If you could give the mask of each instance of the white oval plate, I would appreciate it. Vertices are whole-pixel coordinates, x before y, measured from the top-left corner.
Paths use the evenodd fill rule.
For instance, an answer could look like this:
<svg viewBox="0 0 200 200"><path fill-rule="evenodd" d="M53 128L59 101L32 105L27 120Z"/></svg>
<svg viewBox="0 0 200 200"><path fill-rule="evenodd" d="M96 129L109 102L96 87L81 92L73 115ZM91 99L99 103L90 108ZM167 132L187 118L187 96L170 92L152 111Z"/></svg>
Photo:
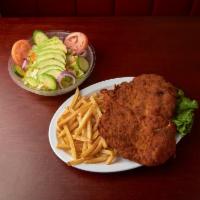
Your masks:
<svg viewBox="0 0 200 200"><path fill-rule="evenodd" d="M75 168L87 171L94 172L104 173L113 172L118 172L133 169L142 166L142 165L132 161L125 159L122 158L118 158L116 162L110 165L102 164L104 163L92 164L81 164L74 166ZM65 109L69 104L72 99L73 96L72 96L66 100L58 109L55 113L50 123L49 130L49 139L50 145L55 154L63 161L66 163L67 162L71 160L71 156L65 152L57 148L56 147L57 142L56 133L56 127L57 121L60 115L63 113ZM102 89L113 89L114 85L119 84L123 82L129 82L134 78L132 77L124 77L120 78L117 78L99 82L88 87L82 90L81 89L81 94L85 96L85 95L89 95ZM181 137L177 136L176 140L177 144L180 141Z"/></svg>

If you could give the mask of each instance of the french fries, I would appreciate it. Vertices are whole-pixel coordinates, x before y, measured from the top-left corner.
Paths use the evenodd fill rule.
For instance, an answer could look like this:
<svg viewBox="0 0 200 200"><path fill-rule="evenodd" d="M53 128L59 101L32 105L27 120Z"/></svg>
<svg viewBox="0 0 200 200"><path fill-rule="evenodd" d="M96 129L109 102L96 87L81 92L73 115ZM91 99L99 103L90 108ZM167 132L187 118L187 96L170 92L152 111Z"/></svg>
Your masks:
<svg viewBox="0 0 200 200"><path fill-rule="evenodd" d="M73 98L69 106L65 110L58 120L57 125L57 134L56 132L57 140L57 148L61 149L67 152L71 155L73 159L67 163L70 167L71 166L83 163L99 163L103 162L106 164L112 164L116 158L116 154L115 150L109 148L104 139L100 136L98 131L98 127L102 114L100 106L98 104L101 100L98 95L95 94L88 97L81 96L79 89L77 88Z"/></svg>

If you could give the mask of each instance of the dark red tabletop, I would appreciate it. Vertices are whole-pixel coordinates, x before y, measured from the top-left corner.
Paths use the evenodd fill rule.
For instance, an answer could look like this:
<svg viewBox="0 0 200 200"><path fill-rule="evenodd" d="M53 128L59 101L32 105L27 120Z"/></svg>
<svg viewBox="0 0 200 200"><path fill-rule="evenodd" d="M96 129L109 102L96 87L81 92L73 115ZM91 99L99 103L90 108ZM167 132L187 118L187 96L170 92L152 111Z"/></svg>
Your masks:
<svg viewBox="0 0 200 200"><path fill-rule="evenodd" d="M187 95L200 101L200 18L181 17L177 18L159 17L109 18L81 18L50 18L38 19L34 18L26 19L0 19L0 200L54 200L97 199L101 200L122 199L130 199L187 200L200 200L200 130L199 111L197 113L192 131L177 145L177 153L176 158L171 160L162 166L150 168L144 167L120 173L106 174L98 174L81 171L67 166L54 155L50 147L48 139L48 129L51 118L57 109L72 93L56 97L43 97L25 91L14 84L8 74L7 63L12 44L17 40L30 37L34 29L51 30L60 30L81 31L87 34L96 51L97 59L95 68L90 78L79 88L83 88L99 81L124 76L136 76L143 73L158 73L178 87L183 89Z"/></svg>

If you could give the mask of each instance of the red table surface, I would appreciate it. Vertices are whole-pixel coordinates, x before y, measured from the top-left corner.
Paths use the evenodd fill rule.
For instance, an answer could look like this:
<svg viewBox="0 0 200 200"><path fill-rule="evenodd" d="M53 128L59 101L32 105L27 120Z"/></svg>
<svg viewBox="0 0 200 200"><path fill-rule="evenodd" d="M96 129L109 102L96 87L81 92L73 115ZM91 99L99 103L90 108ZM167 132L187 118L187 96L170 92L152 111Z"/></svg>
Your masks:
<svg viewBox="0 0 200 200"><path fill-rule="evenodd" d="M29 37L35 29L50 30L54 29L86 32L90 41L95 47L97 58L96 65L91 77L79 88L83 88L97 82L108 79L127 76L136 76L143 73L156 73L161 75L178 87L183 89L187 95L200 101L200 18L147 17L121 18L116 17L100 18L86 18L44 18L0 19L0 26L0 153L0 200L30 200L95 199L105 200L109 199L157 199L170 200L187 199L196 200L200 199L200 129L199 112L197 111L193 129L177 146L177 152L176 159L171 160L162 166L149 168L143 167L125 172L108 174L100 174L81 171L67 166L54 155L50 147L48 139L48 129L51 118L57 109L72 93L56 97L43 97L27 92L15 85L9 76L7 68L7 63L12 45L16 40Z"/></svg>

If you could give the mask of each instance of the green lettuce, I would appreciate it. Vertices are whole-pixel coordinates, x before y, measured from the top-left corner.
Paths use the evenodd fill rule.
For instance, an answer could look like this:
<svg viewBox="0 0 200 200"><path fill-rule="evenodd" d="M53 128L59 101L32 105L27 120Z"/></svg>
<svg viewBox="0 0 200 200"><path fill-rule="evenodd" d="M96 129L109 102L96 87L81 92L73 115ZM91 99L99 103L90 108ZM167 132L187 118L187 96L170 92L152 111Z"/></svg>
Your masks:
<svg viewBox="0 0 200 200"><path fill-rule="evenodd" d="M194 118L194 112L198 107L198 103L196 100L192 100L187 97L185 97L184 92L181 90L178 91L176 110L176 113L174 119L173 117L173 122L174 122L177 128L177 133L182 136L184 136L188 133L189 133L192 127Z"/></svg>

